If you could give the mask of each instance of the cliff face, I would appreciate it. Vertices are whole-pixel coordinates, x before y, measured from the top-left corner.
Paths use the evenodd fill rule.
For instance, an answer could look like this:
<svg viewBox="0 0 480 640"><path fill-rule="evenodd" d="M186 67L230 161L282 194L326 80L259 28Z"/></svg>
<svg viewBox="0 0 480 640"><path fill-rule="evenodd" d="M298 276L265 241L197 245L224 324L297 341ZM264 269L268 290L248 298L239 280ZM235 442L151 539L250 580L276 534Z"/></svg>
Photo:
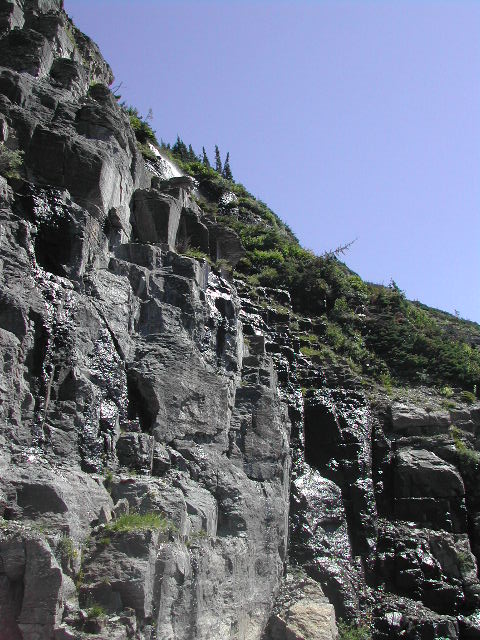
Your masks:
<svg viewBox="0 0 480 640"><path fill-rule="evenodd" d="M472 455L462 457L454 438L473 452L480 424L480 407L445 409L435 398L407 397L395 403L382 396L373 402L357 379L301 354L300 343L305 327L290 325L291 301L287 291L255 288L226 277L223 269L179 252L191 242L214 260L234 266L245 252L235 231L207 215L197 203L210 197L152 147L156 160L142 158L128 116L108 89L113 75L95 45L70 22L58 0L0 0L0 131L1 151L0 202L0 607L0 640L63 640L89 637L146 640L234 640L337 638L334 610L342 619L367 621L376 638L480 638L476 616L480 595L477 573L479 504Z"/></svg>
<svg viewBox="0 0 480 640"><path fill-rule="evenodd" d="M1 513L5 520L0 545L2 565L0 606L3 638L70 638L84 630L99 631L101 637L182 638L258 638L269 614L286 557L289 480L289 421L277 394L276 374L260 343L245 344L239 315L240 303L232 285L209 271L208 265L174 253L176 242L185 226L198 231L208 244L210 234L189 194L190 181L154 182L146 171L128 119L107 88L113 76L94 45L74 28L56 2L2 3L4 28L19 25L2 36L0 82L3 135L7 147L24 149L24 179L2 180L2 237L1 304L2 404ZM161 528L109 532L107 523L124 512L162 515ZM101 604L111 621L86 620L79 607L87 610Z"/></svg>

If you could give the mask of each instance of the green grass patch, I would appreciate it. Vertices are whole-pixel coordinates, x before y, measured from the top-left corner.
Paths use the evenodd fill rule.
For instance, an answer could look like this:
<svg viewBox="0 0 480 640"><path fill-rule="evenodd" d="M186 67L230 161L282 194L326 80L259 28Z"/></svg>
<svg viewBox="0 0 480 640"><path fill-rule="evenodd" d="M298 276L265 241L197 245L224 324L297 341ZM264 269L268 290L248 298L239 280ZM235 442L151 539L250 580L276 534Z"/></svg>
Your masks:
<svg viewBox="0 0 480 640"><path fill-rule="evenodd" d="M86 611L87 617L89 620L93 620L105 617L106 615L106 610L101 605L97 604L92 604Z"/></svg>
<svg viewBox="0 0 480 640"><path fill-rule="evenodd" d="M473 404L476 400L476 395L471 392L465 390L461 392L460 397L462 401L468 404Z"/></svg>
<svg viewBox="0 0 480 640"><path fill-rule="evenodd" d="M135 531L148 530L159 530L165 532L172 532L176 531L176 527L174 523L159 513L151 512L143 514L135 513L125 514L104 526L105 531L114 533Z"/></svg>
<svg viewBox="0 0 480 640"><path fill-rule="evenodd" d="M372 637L370 629L365 625L357 625L353 623L346 623L340 620L337 625L339 633L339 640L371 640Z"/></svg>
<svg viewBox="0 0 480 640"><path fill-rule="evenodd" d="M200 260L206 260L211 263L210 256L201 250L197 248L193 247L191 247L187 249L181 254L183 255Z"/></svg>

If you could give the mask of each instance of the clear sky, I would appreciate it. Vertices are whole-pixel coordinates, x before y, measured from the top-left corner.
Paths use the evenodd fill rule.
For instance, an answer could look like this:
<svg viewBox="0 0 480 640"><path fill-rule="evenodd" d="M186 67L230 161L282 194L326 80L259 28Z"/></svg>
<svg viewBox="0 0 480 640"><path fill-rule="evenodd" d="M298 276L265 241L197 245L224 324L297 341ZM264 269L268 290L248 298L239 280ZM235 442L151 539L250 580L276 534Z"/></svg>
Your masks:
<svg viewBox="0 0 480 640"><path fill-rule="evenodd" d="M364 1L246 0L65 0L65 8L78 26L97 42L115 74L123 98L145 115L151 107L157 137L173 142L178 134L199 153L203 144L212 159L215 144L230 154L233 176L264 201L293 228L303 245L320 253L358 238L343 260L366 280L388 284L392 277L408 297L480 322L480 2L430 0Z"/></svg>

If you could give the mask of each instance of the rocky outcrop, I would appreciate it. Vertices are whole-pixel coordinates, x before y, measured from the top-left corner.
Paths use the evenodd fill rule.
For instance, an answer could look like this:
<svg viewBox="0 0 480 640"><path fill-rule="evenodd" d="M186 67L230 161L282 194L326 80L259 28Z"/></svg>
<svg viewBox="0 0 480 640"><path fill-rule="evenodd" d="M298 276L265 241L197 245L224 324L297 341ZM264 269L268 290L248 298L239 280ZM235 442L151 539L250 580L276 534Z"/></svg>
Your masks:
<svg viewBox="0 0 480 640"><path fill-rule="evenodd" d="M113 76L94 45L73 26L57 2L6 2L1 3L3 37L1 41L0 100L5 145L25 152L19 177L2 180L0 293L1 389L1 483L0 598L1 638L67 639L89 637L164 639L260 638L269 616L286 562L290 465L289 444L290 422L277 393L277 380L269 355L250 352L243 338L238 299L232 285L211 271L206 261L198 261L174 252L187 240L208 253L211 242L217 254L237 260L242 248L237 236L208 228L191 196L192 180L162 174L165 162L157 161L154 174L147 170L126 115L107 87Z"/></svg>
<svg viewBox="0 0 480 640"><path fill-rule="evenodd" d="M71 23L58 0L0 0L0 142L5 155L23 151L23 166L0 177L0 621L0 640L82 640L86 637L145 640L334 640L337 636L336 616L369 632L377 639L479 638L480 495L478 491L480 412L478 405L445 407L436 395L432 406L421 397L392 399L368 391L350 370L303 354L300 346L310 330L322 335L323 322L293 314L289 292L223 278L245 254L238 234L204 212L197 203L213 195L179 171L153 144L145 161L125 113L108 88L113 75L94 44ZM238 204L238 198L230 192L214 194L224 206ZM252 225L262 221L252 212Z"/></svg>
<svg viewBox="0 0 480 640"><path fill-rule="evenodd" d="M340 618L361 626L358 632L376 638L474 638L478 632L478 590L476 532L477 503L475 448L479 426L477 407L444 409L439 398L437 406L426 409L417 402L393 402L384 396L379 403L368 398L360 382L339 368L323 365L303 356L300 347L305 328L311 330L311 322L292 313L286 292L252 288L237 281L242 303L242 318L246 335L263 331L266 351L271 353L279 375L281 394L287 403L292 424L292 448L293 470L291 490L289 562L300 567L320 585ZM268 627L278 628L276 609ZM289 636L283 625L281 638ZM282 595L276 605L282 608Z"/></svg>
<svg viewBox="0 0 480 640"><path fill-rule="evenodd" d="M293 574L286 579L278 596L274 611L269 621L264 640L335 640L339 637L335 621L335 613L333 607L324 596L319 584L304 576L300 576Z"/></svg>

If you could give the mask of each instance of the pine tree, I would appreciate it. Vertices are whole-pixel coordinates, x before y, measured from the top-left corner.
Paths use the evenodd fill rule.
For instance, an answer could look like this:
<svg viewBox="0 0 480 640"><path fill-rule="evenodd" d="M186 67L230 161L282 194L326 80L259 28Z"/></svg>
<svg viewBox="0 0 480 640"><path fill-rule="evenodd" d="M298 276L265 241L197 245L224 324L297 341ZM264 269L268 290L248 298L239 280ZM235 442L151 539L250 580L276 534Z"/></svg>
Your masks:
<svg viewBox="0 0 480 640"><path fill-rule="evenodd" d="M177 134L177 139L175 143L172 148L173 154L179 158L183 162L188 161L188 151L187 147L181 138Z"/></svg>
<svg viewBox="0 0 480 640"><path fill-rule="evenodd" d="M229 152L227 152L222 174L225 179L231 181L233 181L233 177L230 166L229 159Z"/></svg>
<svg viewBox="0 0 480 640"><path fill-rule="evenodd" d="M205 167L210 168L210 163L204 147L202 147L202 152L203 156L202 158L202 162Z"/></svg>
<svg viewBox="0 0 480 640"><path fill-rule="evenodd" d="M215 145L215 169L218 173L222 174L222 163L220 154L219 149L217 145Z"/></svg>
<svg viewBox="0 0 480 640"><path fill-rule="evenodd" d="M198 159L194 151L193 150L191 143L188 148L188 161L190 162L194 162L198 160Z"/></svg>

